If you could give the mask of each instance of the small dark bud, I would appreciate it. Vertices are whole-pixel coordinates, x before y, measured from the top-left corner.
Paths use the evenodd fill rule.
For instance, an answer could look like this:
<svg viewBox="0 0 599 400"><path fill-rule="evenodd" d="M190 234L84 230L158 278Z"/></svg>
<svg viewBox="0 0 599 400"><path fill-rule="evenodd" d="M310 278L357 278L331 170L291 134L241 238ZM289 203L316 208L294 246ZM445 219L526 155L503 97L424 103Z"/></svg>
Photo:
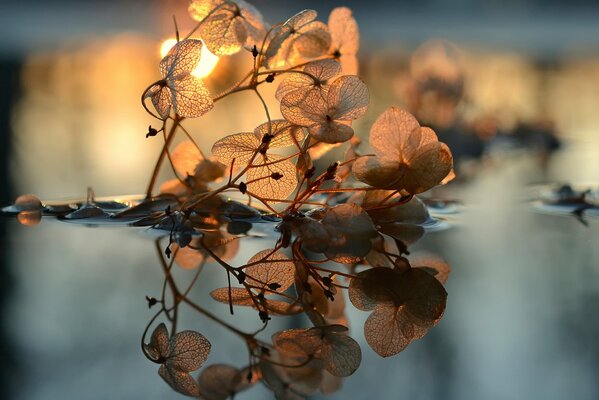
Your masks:
<svg viewBox="0 0 599 400"><path fill-rule="evenodd" d="M325 180L330 180L335 178L335 174L338 166L338 162L334 162L328 167L326 173L324 177Z"/></svg>
<svg viewBox="0 0 599 400"><path fill-rule="evenodd" d="M165 250L165 254L170 260L170 254L171 256L172 252L170 249L170 242L169 245L168 244Z"/></svg>
<svg viewBox="0 0 599 400"><path fill-rule="evenodd" d="M262 322L265 323L269 320L271 320L271 319L268 314L268 313L264 311L260 311L259 314L259 316Z"/></svg>
<svg viewBox="0 0 599 400"><path fill-rule="evenodd" d="M275 172L271 174L271 178L275 180L279 180L279 179L283 178L283 174L276 172Z"/></svg>
<svg viewBox="0 0 599 400"><path fill-rule="evenodd" d="M271 134L265 134L262 138L262 143L265 144L270 143L270 142L274 136Z"/></svg>
<svg viewBox="0 0 599 400"><path fill-rule="evenodd" d="M151 308L158 303L157 299L153 297L146 296L146 299L148 303L148 308Z"/></svg>
<svg viewBox="0 0 599 400"><path fill-rule="evenodd" d="M332 121L332 120L331 116L327 114L325 117L328 122Z"/></svg>
<svg viewBox="0 0 599 400"><path fill-rule="evenodd" d="M312 166L304 172L304 177L305 179L309 179L313 177L315 173L315 168L316 167Z"/></svg>
<svg viewBox="0 0 599 400"><path fill-rule="evenodd" d="M334 301L334 297L333 293L329 290L325 290L324 293L325 297L331 300L332 301Z"/></svg>
<svg viewBox="0 0 599 400"><path fill-rule="evenodd" d="M268 284L268 288L271 290L275 291L281 287L281 285L275 282L276 283L272 283Z"/></svg>
<svg viewBox="0 0 599 400"><path fill-rule="evenodd" d="M171 209L169 204L165 210L165 214L168 215L172 214L171 213Z"/></svg>
<svg viewBox="0 0 599 400"><path fill-rule="evenodd" d="M246 276L246 275L243 271L239 271L237 277L239 283L242 284L244 283Z"/></svg>
<svg viewBox="0 0 599 400"><path fill-rule="evenodd" d="M260 350L262 354L266 356L270 356L271 352L270 354L270 349L266 348L268 347L261 346Z"/></svg>
<svg viewBox="0 0 599 400"><path fill-rule="evenodd" d="M247 186L244 182L240 182L239 187L239 191L243 194L245 194L247 190Z"/></svg>
<svg viewBox="0 0 599 400"><path fill-rule="evenodd" d="M248 372L246 376L247 381L250 382L252 381L253 375L252 371L251 370L249 371Z"/></svg>
<svg viewBox="0 0 599 400"><path fill-rule="evenodd" d="M306 282L304 282L303 287L304 291L311 294L312 293L312 289L311 285Z"/></svg>
<svg viewBox="0 0 599 400"><path fill-rule="evenodd" d="M265 297L263 293L259 293L256 297L259 301L264 301L265 299Z"/></svg>
<svg viewBox="0 0 599 400"><path fill-rule="evenodd" d="M341 54L339 50L335 50L334 54L333 52L333 57L336 58L340 58L341 56Z"/></svg>
<svg viewBox="0 0 599 400"><path fill-rule="evenodd" d="M274 74L270 74L265 78L265 82L270 83L271 83L275 80L275 76Z"/></svg>
<svg viewBox="0 0 599 400"><path fill-rule="evenodd" d="M398 239L396 239L395 242L398 249L398 252L403 255L408 255L411 253L409 253L407 245L402 241Z"/></svg>
<svg viewBox="0 0 599 400"><path fill-rule="evenodd" d="M148 129L148 132L145 137L147 138L150 137L156 136L158 134L158 130L157 130L150 125Z"/></svg>
<svg viewBox="0 0 599 400"><path fill-rule="evenodd" d="M259 54L259 52L256 45L255 44L252 48L252 55L255 59Z"/></svg>
<svg viewBox="0 0 599 400"><path fill-rule="evenodd" d="M325 286L330 287L332 286L332 279L329 277L323 277L322 280L322 282Z"/></svg>

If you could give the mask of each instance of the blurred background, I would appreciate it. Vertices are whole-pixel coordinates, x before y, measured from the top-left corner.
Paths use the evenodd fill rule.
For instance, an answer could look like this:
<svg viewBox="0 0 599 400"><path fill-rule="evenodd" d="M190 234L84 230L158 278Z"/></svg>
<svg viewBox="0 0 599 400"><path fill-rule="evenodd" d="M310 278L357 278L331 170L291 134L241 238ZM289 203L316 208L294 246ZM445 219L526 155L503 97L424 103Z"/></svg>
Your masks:
<svg viewBox="0 0 599 400"><path fill-rule="evenodd" d="M529 201L540 185L571 184L580 189L599 187L599 6L596 1L552 0L297 1L252 1L273 24L305 8L314 8L325 22L332 7L350 5L361 30L360 76L370 87L371 104L367 115L354 125L365 142L371 122L391 104L407 108L438 133L454 152L458 180L432 194L437 198L459 201L459 212L445 216L449 229L428 234L413 250L433 252L447 260L453 268L447 287L449 295L447 312L440 325L395 358L381 359L368 348L360 331L367 313L350 310L353 334L363 347L363 364L332 399L564 399L595 399L599 397L599 323L595 317L599 300L599 223L590 215L582 224L576 217L537 213ZM88 185L101 197L143 193L161 145L159 137L145 139L148 125L156 122L143 111L138 99L146 86L158 79L161 42L174 36L172 14L183 33L192 26L183 0L7 1L0 3L0 205L10 204L19 193L34 193L42 199L84 198ZM159 294L162 278L150 237L142 232L111 228L94 229L47 220L30 230L10 219L0 218L0 399L163 399L180 397L164 384L139 349L139 337L150 315L144 296ZM219 103L209 115L188 125L206 151L220 136L252 129L264 120L261 105L254 97L239 94ZM234 337L190 313L184 326L201 331L214 343L209 362L245 362L244 350ZM219 61L206 80L213 94L225 89L252 61L245 53ZM219 270L211 267L194 295L218 312L226 313L226 306L215 304L204 293L224 279ZM245 262L262 243L248 241L232 263ZM264 399L270 395L259 386L239 398ZM237 318L248 325L256 315L241 312ZM271 100L276 84L264 91Z"/></svg>

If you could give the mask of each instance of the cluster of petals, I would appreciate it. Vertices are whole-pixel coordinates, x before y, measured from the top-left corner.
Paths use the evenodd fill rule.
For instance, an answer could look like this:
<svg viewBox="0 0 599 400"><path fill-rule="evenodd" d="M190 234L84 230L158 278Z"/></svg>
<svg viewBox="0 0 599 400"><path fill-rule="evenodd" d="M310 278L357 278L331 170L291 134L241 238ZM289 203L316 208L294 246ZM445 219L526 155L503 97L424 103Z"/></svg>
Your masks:
<svg viewBox="0 0 599 400"><path fill-rule="evenodd" d="M337 7L331 11L329 16L328 25L331 37L331 45L329 54L341 62L343 75L356 75L358 72L358 65L356 55L359 48L359 32L357 24L350 9L346 7Z"/></svg>
<svg viewBox="0 0 599 400"><path fill-rule="evenodd" d="M273 30L272 37L266 50L265 55L265 65L269 68L273 69L296 64L304 60L318 57L325 54L329 50L331 43L331 37L327 25L322 22L315 20L317 16L317 12L313 10L304 10L290 18L281 25Z"/></svg>
<svg viewBox="0 0 599 400"><path fill-rule="evenodd" d="M307 329L292 329L276 333L272 339L276 349L283 355L299 360L305 360L309 358L317 358L323 361L325 369L334 376L343 377L353 374L359 367L361 360L361 351L358 343L347 334L347 327L340 325L331 325L327 326L320 326Z"/></svg>
<svg viewBox="0 0 599 400"><path fill-rule="evenodd" d="M421 338L439 321L445 309L447 294L441 283L424 268L412 268L403 259L399 259L398 265L394 268L375 267L358 273L351 281L348 294L351 302L357 308L364 311L372 311L364 326L364 332L366 340L370 347L382 357L389 357L402 351L414 340Z"/></svg>
<svg viewBox="0 0 599 400"><path fill-rule="evenodd" d="M190 396L199 396L199 387L197 382L189 373L194 371L201 367L207 359L211 348L211 344L204 336L197 332L188 330L179 332L169 339L168 331L163 322L154 331L149 344L144 345L145 350L150 357L156 362L160 363L159 374L173 389L183 394Z"/></svg>
<svg viewBox="0 0 599 400"><path fill-rule="evenodd" d="M325 143L340 143L349 140L355 134L350 122L364 115L367 110L369 101L369 95L367 87L357 76L351 75L341 76L329 83L329 80L339 72L339 64L331 60L312 62L304 68L304 77L295 76L283 82L277 93L281 100L281 113L289 122L307 128L312 138Z"/></svg>
<svg viewBox="0 0 599 400"><path fill-rule="evenodd" d="M161 61L159 66L162 79L150 87L144 95L144 99L150 98L160 118L165 119L169 117L171 110L181 117L199 117L212 109L213 101L202 80L191 74L199 63L203 44L201 40L193 39L186 39L176 43Z"/></svg>
<svg viewBox="0 0 599 400"><path fill-rule="evenodd" d="M375 157L367 156L361 157L353 164L353 172L357 179L376 188L403 191L410 194L416 194L424 192L441 183L452 174L453 161L451 152L447 145L439 141L434 131L426 127L421 127L416 119L408 112L392 106L380 116L372 126L369 139L371 145L376 155Z"/></svg>
<svg viewBox="0 0 599 400"><path fill-rule="evenodd" d="M329 258L339 262L350 263L358 261L370 252L372 245L371 241L377 236L377 231L369 216L359 205L347 203L338 205L327 210L320 220L311 217L290 221L290 228L299 238L304 249L317 253L323 253ZM320 217L317 213L313 213L309 216Z"/></svg>
<svg viewBox="0 0 599 400"><path fill-rule="evenodd" d="M252 5L243 0L191 0L188 10L192 18L200 22L199 34L201 38L212 53L218 56L230 55L238 52L245 45L249 46L258 45L262 42L266 32L261 13Z"/></svg>

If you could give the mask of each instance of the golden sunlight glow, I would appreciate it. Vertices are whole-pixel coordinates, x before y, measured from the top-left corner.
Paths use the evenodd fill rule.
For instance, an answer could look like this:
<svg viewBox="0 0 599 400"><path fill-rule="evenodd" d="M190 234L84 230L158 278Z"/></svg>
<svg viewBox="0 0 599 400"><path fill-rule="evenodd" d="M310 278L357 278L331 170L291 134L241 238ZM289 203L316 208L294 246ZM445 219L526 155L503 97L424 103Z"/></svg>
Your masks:
<svg viewBox="0 0 599 400"><path fill-rule="evenodd" d="M219 57L210 52L206 46L203 46L201 52L200 61L197 66L192 72L192 75L198 78L203 78L209 75L213 70L216 66L219 60ZM177 39L171 38L166 40L161 44L160 53L162 58L165 57L168 52L177 42Z"/></svg>

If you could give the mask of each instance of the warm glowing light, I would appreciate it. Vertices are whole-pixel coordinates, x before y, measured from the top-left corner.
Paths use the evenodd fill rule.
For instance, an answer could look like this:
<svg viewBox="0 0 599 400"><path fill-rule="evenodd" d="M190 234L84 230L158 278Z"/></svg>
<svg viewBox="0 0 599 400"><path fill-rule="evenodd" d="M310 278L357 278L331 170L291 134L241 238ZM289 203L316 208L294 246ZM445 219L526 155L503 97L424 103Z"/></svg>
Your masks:
<svg viewBox="0 0 599 400"><path fill-rule="evenodd" d="M216 66L219 60L219 57L210 52L206 46L202 46L200 61L197 66L192 72L192 75L198 78L202 78L208 76L213 70ZM173 38L169 38L163 42L160 49L161 57L165 57L168 52L177 42L177 40Z"/></svg>

